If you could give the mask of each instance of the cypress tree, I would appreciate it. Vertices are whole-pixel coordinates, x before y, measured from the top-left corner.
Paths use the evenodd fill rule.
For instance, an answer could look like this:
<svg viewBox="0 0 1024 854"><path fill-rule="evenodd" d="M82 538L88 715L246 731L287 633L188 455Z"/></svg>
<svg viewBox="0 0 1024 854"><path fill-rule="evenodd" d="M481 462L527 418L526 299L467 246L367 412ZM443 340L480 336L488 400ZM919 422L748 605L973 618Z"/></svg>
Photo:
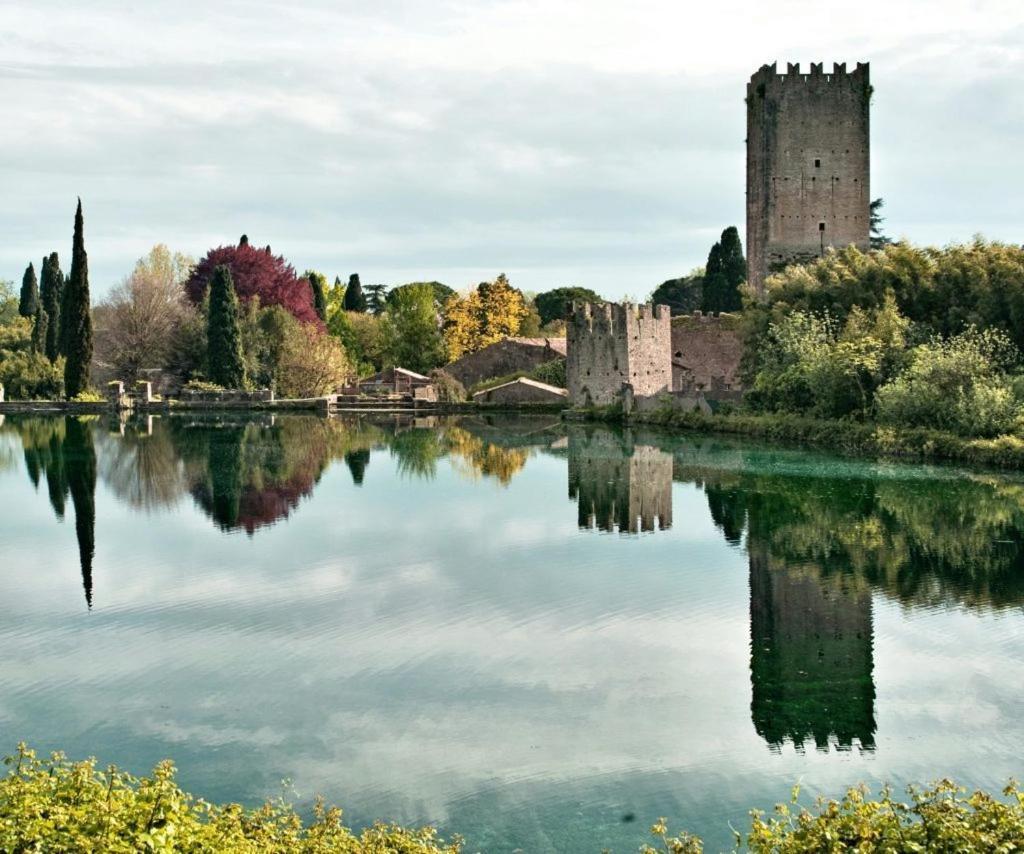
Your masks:
<svg viewBox="0 0 1024 854"><path fill-rule="evenodd" d="M19 310L20 315L27 318L34 317L39 303L39 292L37 279L33 264L30 263L24 273L20 295Z"/></svg>
<svg viewBox="0 0 1024 854"><path fill-rule="evenodd" d="M326 322L327 318L327 302L324 288L325 280L321 275L311 271L308 276L312 292L314 308L321 321Z"/></svg>
<svg viewBox="0 0 1024 854"><path fill-rule="evenodd" d="M249 239L247 234L242 234L239 242L239 246L249 246Z"/></svg>
<svg viewBox="0 0 1024 854"><path fill-rule="evenodd" d="M226 265L220 265L214 271L210 284L207 332L208 339L207 352L210 380L226 388L239 389L245 387L245 373L238 315L239 307L230 271Z"/></svg>
<svg viewBox="0 0 1024 854"><path fill-rule="evenodd" d="M87 256L84 244L84 226L80 198L76 210L71 270L66 284L62 310L62 328L66 358L65 369L65 392L68 398L73 398L86 389L88 385L93 349L93 335L90 305Z"/></svg>
<svg viewBox="0 0 1024 854"><path fill-rule="evenodd" d="M43 310L47 313L48 320L45 352L50 361L55 361L60 354L61 304L63 293L64 278L60 268L58 254L54 252L42 260L40 300Z"/></svg>
<svg viewBox="0 0 1024 854"><path fill-rule="evenodd" d="M34 353L45 354L47 337L48 323L48 314L43 308L41 304L38 304L35 315L31 340L31 348Z"/></svg>
<svg viewBox="0 0 1024 854"><path fill-rule="evenodd" d="M746 278L746 263L738 231L735 226L730 226L723 231L721 237L721 264L725 286L720 298L720 311L736 311L742 308L740 289Z"/></svg>
<svg viewBox="0 0 1024 854"><path fill-rule="evenodd" d="M716 242L712 247L709 253L704 279L701 306L703 312L710 313L720 311L720 303L726 283L722 262L722 248L720 242Z"/></svg>
<svg viewBox="0 0 1024 854"><path fill-rule="evenodd" d="M365 313L367 309L367 300L363 292L358 274L351 274L345 293L343 306L346 311Z"/></svg>

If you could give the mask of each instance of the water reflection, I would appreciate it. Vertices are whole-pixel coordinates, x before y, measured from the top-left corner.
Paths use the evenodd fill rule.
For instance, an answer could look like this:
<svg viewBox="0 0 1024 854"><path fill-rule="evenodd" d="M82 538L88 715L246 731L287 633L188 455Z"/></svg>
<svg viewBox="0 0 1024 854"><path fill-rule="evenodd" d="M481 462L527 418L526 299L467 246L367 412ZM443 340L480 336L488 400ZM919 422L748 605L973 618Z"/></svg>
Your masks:
<svg viewBox="0 0 1024 854"><path fill-rule="evenodd" d="M636 533L670 529L672 522L672 487L673 457L652 445L636 443L632 429L620 432L576 426L568 434L568 482L569 497L578 503L578 524L581 529L595 529L606 532Z"/></svg>
<svg viewBox="0 0 1024 854"><path fill-rule="evenodd" d="M104 424L89 418L10 418L0 428L19 437L26 475L37 489L43 485L58 520L73 506L82 580L87 606L92 607L97 477L126 506L153 513L190 499L221 531L255 533L296 513L334 462L345 465L354 488L366 485L375 452L392 457L399 478L427 482L440 476L442 461L456 477L508 487L538 453L566 459L569 497L576 502L579 529L628 534L671 530L673 522L673 482L703 491L709 518L730 546L746 550L749 568L750 714L756 733L775 750L783 746L875 750L876 733L872 595L879 594L909 608L963 607L971 610L1018 608L1024 603L1024 484L1011 477L819 459L795 452L757 449L714 440L671 437L648 432L563 424L556 419L424 418L345 419L217 417L133 418Z"/></svg>

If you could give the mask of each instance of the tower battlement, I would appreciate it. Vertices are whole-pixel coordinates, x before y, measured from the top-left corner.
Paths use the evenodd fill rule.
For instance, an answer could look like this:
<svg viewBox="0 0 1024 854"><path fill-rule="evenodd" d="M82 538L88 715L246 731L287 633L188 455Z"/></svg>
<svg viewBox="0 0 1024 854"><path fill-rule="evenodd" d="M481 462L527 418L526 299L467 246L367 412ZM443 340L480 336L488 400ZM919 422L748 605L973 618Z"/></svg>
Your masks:
<svg viewBox="0 0 1024 854"><path fill-rule="evenodd" d="M844 63L836 63L829 74L818 61L805 73L798 63L789 63L785 73L780 73L776 64L764 65L751 76L747 89L747 222L748 282L762 295L767 276L793 263L805 263L823 255L829 248L855 245L866 250L869 246L870 162L869 118L871 89L869 63L859 63L850 71Z"/></svg>
<svg viewBox="0 0 1024 854"><path fill-rule="evenodd" d="M620 400L625 386L630 385L635 395L651 395L670 390L672 384L671 361L671 320L668 306L660 306L604 303L598 305L574 304L567 323L567 381L571 403L575 406L607 405Z"/></svg>

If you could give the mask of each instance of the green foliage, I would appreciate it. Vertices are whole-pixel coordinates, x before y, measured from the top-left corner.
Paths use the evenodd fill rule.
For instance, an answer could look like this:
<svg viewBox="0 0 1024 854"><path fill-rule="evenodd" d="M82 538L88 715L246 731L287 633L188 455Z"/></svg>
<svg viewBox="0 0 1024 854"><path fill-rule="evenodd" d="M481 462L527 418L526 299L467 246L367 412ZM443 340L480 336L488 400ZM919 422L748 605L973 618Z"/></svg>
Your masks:
<svg viewBox="0 0 1024 854"><path fill-rule="evenodd" d="M434 291L427 282L395 289L390 295L393 299L381 319L380 326L381 340L384 362L389 366L399 366L424 374L444 363L445 350L436 307Z"/></svg>
<svg viewBox="0 0 1024 854"><path fill-rule="evenodd" d="M349 312L366 313L368 305L367 300L362 290L359 275L354 273L350 275L349 281L344 293L344 309Z"/></svg>
<svg viewBox="0 0 1024 854"><path fill-rule="evenodd" d="M458 853L461 841L444 842L432 827L409 829L378 823L357 835L343 825L341 811L317 801L312 821L306 824L290 806L279 800L252 811L235 804L213 805L182 791L176 782L173 763L160 762L149 777L136 778L112 766L100 771L94 759L72 763L58 752L44 761L22 744L17 755L4 760L11 770L0 784L0 849L7 851L72 851L135 852L140 851L236 852L240 854L373 854L429 854L433 852Z"/></svg>
<svg viewBox="0 0 1024 854"><path fill-rule="evenodd" d="M54 252L43 258L41 273L40 301L48 317L48 323L45 353L52 362L60 355L61 309L64 287L64 277L60 267L58 254Z"/></svg>
<svg viewBox="0 0 1024 854"><path fill-rule="evenodd" d="M20 316L18 312L19 300L15 297L12 282L0 279L0 327L11 323Z"/></svg>
<svg viewBox="0 0 1024 854"><path fill-rule="evenodd" d="M64 361L62 356L52 363L45 355L33 352L28 349L8 350L0 348L0 382L4 387L7 398L11 400L57 400L64 396Z"/></svg>
<svg viewBox="0 0 1024 854"><path fill-rule="evenodd" d="M239 320L239 303L235 294L230 271L226 266L222 265L215 269L211 282L207 326L207 353L208 373L211 381L226 388L241 389L245 387L246 380Z"/></svg>
<svg viewBox="0 0 1024 854"><path fill-rule="evenodd" d="M434 369L429 375L438 397L438 402L447 404L462 403L467 400L467 391L460 381L442 369Z"/></svg>
<svg viewBox="0 0 1024 854"><path fill-rule="evenodd" d="M66 358L64 369L64 380L65 394L72 399L88 386L93 350L93 332L91 312L87 256L84 244L84 227L81 202L79 198L75 218L72 261L70 274L64 290L63 303L61 308L62 340L62 351Z"/></svg>
<svg viewBox="0 0 1024 854"><path fill-rule="evenodd" d="M959 336L946 340L937 338L911 349L908 368L877 390L878 417L880 421L905 426L934 428L964 435L991 437L1016 431L1021 425L1021 403L1024 386L1009 373L1019 362L1018 354L1004 333L991 329L981 332L972 327Z"/></svg>
<svg viewBox="0 0 1024 854"><path fill-rule="evenodd" d="M430 281L428 282L414 282L394 287L387 294L385 301L385 307L392 305L402 291L407 288L425 285L429 286L433 294L436 308L439 315L443 316L445 306L451 297L455 295L455 291L450 287L438 281Z"/></svg>
<svg viewBox="0 0 1024 854"><path fill-rule="evenodd" d="M722 232L721 239L712 246L707 262L703 284L701 306L703 311L711 313L738 311L742 306L740 287L746 278L746 264L737 228L731 225Z"/></svg>
<svg viewBox="0 0 1024 854"><path fill-rule="evenodd" d="M367 303L369 312L375 316L379 316L385 309L387 304L388 288L385 284L373 284L365 287L364 290L367 295Z"/></svg>
<svg viewBox="0 0 1024 854"><path fill-rule="evenodd" d="M699 268L688 275L680 278L667 280L657 287L651 295L649 302L653 305L663 304L668 305L673 316L677 316L689 314L701 308L704 279L704 268Z"/></svg>
<svg viewBox="0 0 1024 854"><path fill-rule="evenodd" d="M40 302L37 306L33 322L31 344L31 348L34 353L38 353L46 355L46 344L49 321L48 316Z"/></svg>
<svg viewBox="0 0 1024 854"><path fill-rule="evenodd" d="M76 403L103 403L107 400L102 393L93 388L86 388L69 400Z"/></svg>
<svg viewBox="0 0 1024 854"><path fill-rule="evenodd" d="M582 303L599 304L604 301L597 293L587 288L576 286L558 288L538 294L533 299L540 317L541 325L546 325L554 321L565 319L573 302Z"/></svg>
<svg viewBox="0 0 1024 854"><path fill-rule="evenodd" d="M882 198L878 198L870 202L869 208L870 228L870 249L880 249L891 244L893 241L882 233L882 224L886 219L880 214L885 202Z"/></svg>
<svg viewBox="0 0 1024 854"><path fill-rule="evenodd" d="M19 305L19 314L23 317L29 318L34 317L39 304L39 290L34 265L30 263L24 273L21 287Z"/></svg>
<svg viewBox="0 0 1024 854"><path fill-rule="evenodd" d="M326 277L322 274L315 271L308 270L303 274L304 278L308 279L312 291L314 308L319 319L326 323L327 319L327 299L326 295L327 285Z"/></svg>
<svg viewBox="0 0 1024 854"><path fill-rule="evenodd" d="M215 383L206 381L199 379L191 379L183 385L183 389L187 391L215 393L225 391L224 387Z"/></svg>

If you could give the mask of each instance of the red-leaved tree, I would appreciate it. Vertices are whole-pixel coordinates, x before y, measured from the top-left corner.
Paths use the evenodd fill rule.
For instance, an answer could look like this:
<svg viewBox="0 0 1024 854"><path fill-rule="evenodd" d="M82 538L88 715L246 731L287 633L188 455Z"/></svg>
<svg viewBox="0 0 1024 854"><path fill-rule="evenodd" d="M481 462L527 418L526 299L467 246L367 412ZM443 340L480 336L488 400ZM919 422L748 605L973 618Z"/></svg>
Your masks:
<svg viewBox="0 0 1024 854"><path fill-rule="evenodd" d="M223 246L210 250L194 269L185 286L189 298L196 306L203 301L215 268L223 264L229 268L238 298L245 303L258 296L260 306L279 305L301 321L323 327L314 307L312 290L308 280L298 278L292 266L281 256L273 256L268 248L259 249L244 242L236 246Z"/></svg>

